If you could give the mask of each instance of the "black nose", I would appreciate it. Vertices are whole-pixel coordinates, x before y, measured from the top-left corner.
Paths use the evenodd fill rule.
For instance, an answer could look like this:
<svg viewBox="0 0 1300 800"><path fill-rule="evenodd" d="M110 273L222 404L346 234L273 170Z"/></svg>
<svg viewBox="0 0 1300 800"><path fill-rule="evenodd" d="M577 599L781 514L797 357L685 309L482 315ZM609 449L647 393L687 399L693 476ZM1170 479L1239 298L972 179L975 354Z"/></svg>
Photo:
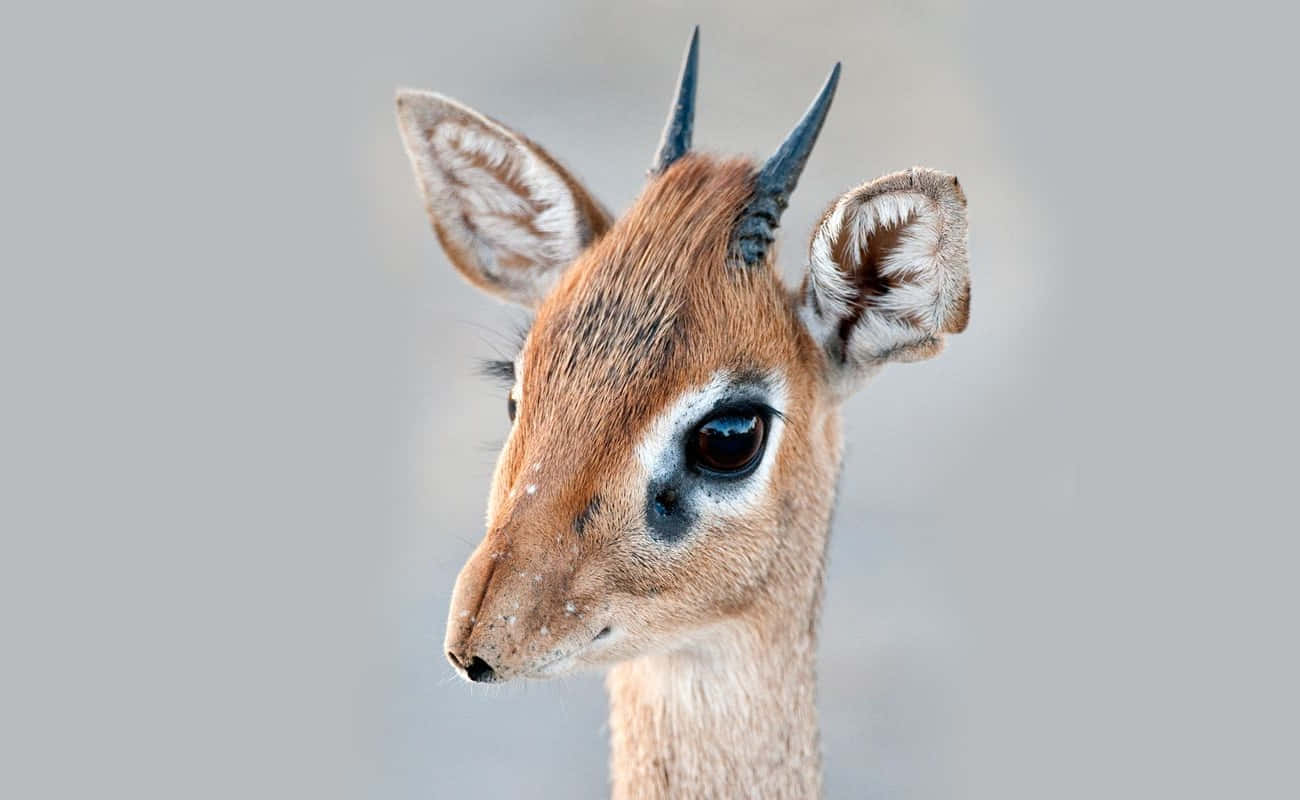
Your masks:
<svg viewBox="0 0 1300 800"><path fill-rule="evenodd" d="M479 657L475 656L470 661L466 668L467 675L471 681L478 682L493 682L496 678L493 668Z"/></svg>

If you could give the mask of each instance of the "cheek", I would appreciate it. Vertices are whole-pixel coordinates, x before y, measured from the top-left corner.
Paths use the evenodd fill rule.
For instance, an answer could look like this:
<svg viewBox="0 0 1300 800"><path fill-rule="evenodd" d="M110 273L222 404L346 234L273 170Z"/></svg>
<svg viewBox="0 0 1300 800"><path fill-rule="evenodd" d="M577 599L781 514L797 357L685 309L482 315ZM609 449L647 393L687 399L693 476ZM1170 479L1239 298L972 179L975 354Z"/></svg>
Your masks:
<svg viewBox="0 0 1300 800"><path fill-rule="evenodd" d="M653 489L647 491L647 525L639 543L631 543L621 563L630 579L625 585L636 586L635 594L654 605L644 612L653 619L691 617L701 621L746 605L756 588L763 586L781 549L781 508L786 504L779 498L764 496L761 501L747 503L744 513L736 513L734 500L702 486L697 494L687 491L680 497L676 508L664 513ZM666 541L665 533L676 538Z"/></svg>
<svg viewBox="0 0 1300 800"><path fill-rule="evenodd" d="M715 602L730 605L742 602L754 588L762 585L780 548L780 532L775 524L775 503L761 503L744 517L703 515L697 524L694 535L699 543L687 556L690 571L701 592Z"/></svg>
<svg viewBox="0 0 1300 800"><path fill-rule="evenodd" d="M671 644L689 631L747 607L772 570L772 561L780 550L778 526L772 524L782 503L764 493L763 500L747 507L747 513L737 513L736 501L706 487L682 490L682 481L659 481L637 475L620 490L602 489L600 512L587 522L582 542L583 555L574 578L575 592L603 598L602 609L614 626L630 636L614 652L629 655L630 650ZM658 497L670 486L680 491L674 508L670 497Z"/></svg>

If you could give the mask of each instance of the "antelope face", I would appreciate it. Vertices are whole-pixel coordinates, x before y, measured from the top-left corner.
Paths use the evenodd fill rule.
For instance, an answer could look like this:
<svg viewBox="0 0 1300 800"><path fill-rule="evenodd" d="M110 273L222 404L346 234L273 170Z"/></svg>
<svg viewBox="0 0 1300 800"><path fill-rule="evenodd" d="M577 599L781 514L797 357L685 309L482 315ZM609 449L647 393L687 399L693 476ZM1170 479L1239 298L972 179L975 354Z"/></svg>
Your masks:
<svg viewBox="0 0 1300 800"><path fill-rule="evenodd" d="M801 533L810 516L823 526L838 463L837 402L886 361L925 358L941 349L944 334L964 328L969 294L965 252L965 200L952 176L916 168L861 186L836 201L814 234L807 277L796 292L784 288L769 256L772 233L828 109L839 68L779 152L763 165L689 154L698 40L692 39L676 103L647 189L617 224L552 158L524 137L444 97L415 91L398 94L400 127L436 231L454 265L479 287L535 310L534 322L517 357L497 370L509 379L510 431L489 493L486 535L463 568L453 593L446 638L447 657L465 677L477 681L546 676L688 646L717 623L757 607L780 607L782 589L801 573L820 570L822 544Z"/></svg>

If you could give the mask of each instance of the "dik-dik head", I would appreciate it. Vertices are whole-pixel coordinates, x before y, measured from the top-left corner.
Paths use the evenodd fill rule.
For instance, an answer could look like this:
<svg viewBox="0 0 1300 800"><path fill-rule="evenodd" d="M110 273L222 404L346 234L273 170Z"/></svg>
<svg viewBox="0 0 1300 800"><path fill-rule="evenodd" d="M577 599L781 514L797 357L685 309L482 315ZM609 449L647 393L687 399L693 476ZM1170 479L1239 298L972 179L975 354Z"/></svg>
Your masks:
<svg viewBox="0 0 1300 800"><path fill-rule="evenodd" d="M520 134L444 96L405 90L397 98L399 125L435 231L454 267L480 289L534 311L533 322L517 356L497 368L508 381L509 433L489 492L486 535L458 577L449 616L445 650L459 672L474 681L546 676L684 646L716 623L764 608L781 608L787 594L819 578L824 531L839 460L838 403L887 362L929 358L966 325L969 306L965 198L954 176L916 167L856 187L833 202L812 234L806 273L798 290L785 288L773 263L772 236L830 107L839 66L777 152L763 163L690 153L699 34L692 40L659 152L642 195L617 222L554 158Z"/></svg>

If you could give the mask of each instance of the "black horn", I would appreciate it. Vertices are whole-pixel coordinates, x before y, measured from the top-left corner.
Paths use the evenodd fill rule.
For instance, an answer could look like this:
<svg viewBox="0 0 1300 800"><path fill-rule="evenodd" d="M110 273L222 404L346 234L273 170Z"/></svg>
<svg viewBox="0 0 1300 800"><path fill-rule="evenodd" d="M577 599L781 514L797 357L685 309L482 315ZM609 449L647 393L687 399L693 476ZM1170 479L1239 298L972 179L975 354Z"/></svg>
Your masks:
<svg viewBox="0 0 1300 800"><path fill-rule="evenodd" d="M654 163L650 171L652 175L660 174L689 150L691 146L696 87L698 72L698 54L699 28L697 24L691 38L681 72L678 88Z"/></svg>
<svg viewBox="0 0 1300 800"><path fill-rule="evenodd" d="M733 253L747 265L753 265L762 261L774 237L774 232L820 132L836 89L841 67L837 61L821 90L807 111L776 152L765 163L756 177L753 198L739 219L733 237Z"/></svg>

